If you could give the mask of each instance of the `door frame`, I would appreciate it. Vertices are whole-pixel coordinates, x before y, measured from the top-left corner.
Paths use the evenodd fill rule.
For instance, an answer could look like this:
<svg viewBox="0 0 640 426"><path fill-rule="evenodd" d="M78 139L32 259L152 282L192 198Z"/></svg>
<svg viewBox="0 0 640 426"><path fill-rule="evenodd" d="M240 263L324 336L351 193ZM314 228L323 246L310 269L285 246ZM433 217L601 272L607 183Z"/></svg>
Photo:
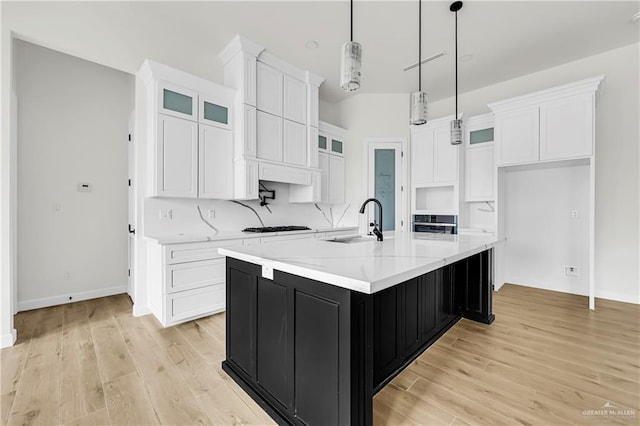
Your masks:
<svg viewBox="0 0 640 426"><path fill-rule="evenodd" d="M373 163L374 159L372 154L375 149L394 149L400 152L400 170L396 172L396 177L400 176L400 197L396 196L396 231L407 231L409 223L407 216L407 156L403 154L407 153L407 138L398 137L396 138L364 138L364 153L363 157L365 162L363 169L363 191L367 198L373 197L374 193L374 180L372 175L374 167ZM370 209L366 224L373 220L373 209ZM369 227L365 226L365 232Z"/></svg>

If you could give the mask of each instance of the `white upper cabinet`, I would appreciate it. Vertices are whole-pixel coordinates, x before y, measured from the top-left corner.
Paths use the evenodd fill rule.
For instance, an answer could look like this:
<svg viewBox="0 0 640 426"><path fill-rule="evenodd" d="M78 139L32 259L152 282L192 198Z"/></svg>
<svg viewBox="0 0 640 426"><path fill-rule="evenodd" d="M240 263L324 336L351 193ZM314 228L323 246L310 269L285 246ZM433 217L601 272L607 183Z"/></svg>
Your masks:
<svg viewBox="0 0 640 426"><path fill-rule="evenodd" d="M433 182L433 169L434 131L426 131L424 132L417 133L412 137L411 146L412 153L411 158L412 185L425 185Z"/></svg>
<svg viewBox="0 0 640 426"><path fill-rule="evenodd" d="M183 87L179 85L164 81L159 81L158 86L157 101L158 99L157 112L185 119L196 121L198 120L198 92Z"/></svg>
<svg viewBox="0 0 640 426"><path fill-rule="evenodd" d="M320 192L320 198L322 203L341 204L345 202L345 171L344 142L346 138L346 130L328 123L319 122L320 127L318 133L317 141L314 145L314 149L317 151L321 185Z"/></svg>
<svg viewBox="0 0 640 426"><path fill-rule="evenodd" d="M307 124L307 87L305 83L290 76L284 74L283 83L283 118L303 124Z"/></svg>
<svg viewBox="0 0 640 426"><path fill-rule="evenodd" d="M157 135L155 171L155 196L196 198L198 195L198 123L170 116L158 114L157 121Z"/></svg>
<svg viewBox="0 0 640 426"><path fill-rule="evenodd" d="M595 119L595 94L604 75L499 102L488 105L495 114L496 160L498 166L522 164L566 159L583 158L593 155L595 139L594 127Z"/></svg>
<svg viewBox="0 0 640 426"><path fill-rule="evenodd" d="M593 95L589 93L540 104L540 160L550 160L592 155L593 151L594 106Z"/></svg>
<svg viewBox="0 0 640 426"><path fill-rule="evenodd" d="M345 202L345 171L344 156L329 155L329 203L334 204L341 204Z"/></svg>
<svg viewBox="0 0 640 426"><path fill-rule="evenodd" d="M452 183L457 181L458 177L459 146L450 144L450 122L448 118L434 120L425 125L412 127L411 155L412 169L412 186L418 186Z"/></svg>
<svg viewBox="0 0 640 426"><path fill-rule="evenodd" d="M257 66L257 109L274 115L283 116L283 73L275 69L270 66L258 61Z"/></svg>
<svg viewBox="0 0 640 426"><path fill-rule="evenodd" d="M288 164L303 166L307 165L307 147L308 143L306 135L306 127L302 124L284 119L283 122L283 161Z"/></svg>
<svg viewBox="0 0 640 426"><path fill-rule="evenodd" d="M458 178L458 158L459 146L451 144L450 128L439 127L434 130L434 151L433 155L434 159L433 168L433 183L443 183L456 181Z"/></svg>
<svg viewBox="0 0 640 426"><path fill-rule="evenodd" d="M212 95L200 94L199 97L199 122L228 130L232 130L233 106L227 102Z"/></svg>
<svg viewBox="0 0 640 426"><path fill-rule="evenodd" d="M320 152L318 155L319 159L319 167L321 171L321 201L325 203L329 201L329 178L330 174L329 165L329 159L330 155L324 152Z"/></svg>
<svg viewBox="0 0 640 426"><path fill-rule="evenodd" d="M470 117L465 123L466 134L465 171L465 201L470 202L491 201L495 200L494 191L494 154L494 120L492 114L484 114L486 115Z"/></svg>
<svg viewBox="0 0 640 426"><path fill-rule="evenodd" d="M283 162L283 118L260 111L257 111L257 155L258 159L262 159L279 162Z"/></svg>
<svg viewBox="0 0 640 426"><path fill-rule="evenodd" d="M539 156L539 114L538 107L530 107L496 114L495 123L496 140L500 141L498 145L497 161L498 165L519 164L533 162L538 160Z"/></svg>
<svg viewBox="0 0 640 426"><path fill-rule="evenodd" d="M233 157L233 150L232 131L217 127L201 124L199 126L199 150L198 154L199 160L199 197L204 198L227 199L233 198L233 162L229 160Z"/></svg>
<svg viewBox="0 0 640 426"><path fill-rule="evenodd" d="M148 129L147 140L149 155L147 159L149 174L147 196L176 197L232 198L234 186L233 156L234 108L236 91L167 66L146 60L137 75L144 84L146 102L143 106Z"/></svg>

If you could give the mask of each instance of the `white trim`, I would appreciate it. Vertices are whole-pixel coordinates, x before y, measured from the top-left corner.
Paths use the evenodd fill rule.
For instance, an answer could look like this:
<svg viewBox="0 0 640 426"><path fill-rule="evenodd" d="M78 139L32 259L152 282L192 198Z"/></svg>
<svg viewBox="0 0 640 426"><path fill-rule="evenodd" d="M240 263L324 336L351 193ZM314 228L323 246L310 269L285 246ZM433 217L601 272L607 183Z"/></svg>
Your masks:
<svg viewBox="0 0 640 426"><path fill-rule="evenodd" d="M122 286L113 287L88 291L72 293L22 301L18 302L18 312L23 311L58 305L70 303L85 300L114 295L127 293L127 285Z"/></svg>
<svg viewBox="0 0 640 426"><path fill-rule="evenodd" d="M596 92L605 75L604 74L595 77L531 93L487 104L494 114L496 112L535 105L555 99L576 95L583 93Z"/></svg>
<svg viewBox="0 0 640 426"><path fill-rule="evenodd" d="M12 332L6 334L0 335L0 348L4 348L13 346L17 339L17 334L16 329L12 329Z"/></svg>
<svg viewBox="0 0 640 426"><path fill-rule="evenodd" d="M345 139L347 135L348 130L338 126L320 120L318 128L320 132L329 133L335 136ZM326 151L330 151L329 147L328 145Z"/></svg>
<svg viewBox="0 0 640 426"><path fill-rule="evenodd" d="M152 313L152 310L147 306L138 304L134 304L132 313L134 317L139 317L147 315Z"/></svg>
<svg viewBox="0 0 640 426"><path fill-rule="evenodd" d="M364 159L365 163L363 169L364 174L363 179L365 195L366 198L374 196L372 188L373 183L369 181L370 164L369 154L371 146L390 147L398 149L397 145L399 144L401 153L400 164L400 178L401 176L400 186L402 189L400 199L396 201L396 205L399 206L399 211L396 217L396 226L400 220L402 224L398 230L403 231L410 229L410 223L408 215L407 200L408 187L407 182L408 178L407 161L408 154L407 147L407 139L402 137L396 138L364 138ZM369 217L366 223L369 223L370 219Z"/></svg>
<svg viewBox="0 0 640 426"><path fill-rule="evenodd" d="M633 295L616 292L612 292L605 290L596 290L595 297L601 299L605 299L613 301L628 303L636 304L640 304L640 295Z"/></svg>
<svg viewBox="0 0 640 426"><path fill-rule="evenodd" d="M256 58L266 48L236 33L236 35L219 54L218 56L224 65L232 59L238 52L244 52Z"/></svg>

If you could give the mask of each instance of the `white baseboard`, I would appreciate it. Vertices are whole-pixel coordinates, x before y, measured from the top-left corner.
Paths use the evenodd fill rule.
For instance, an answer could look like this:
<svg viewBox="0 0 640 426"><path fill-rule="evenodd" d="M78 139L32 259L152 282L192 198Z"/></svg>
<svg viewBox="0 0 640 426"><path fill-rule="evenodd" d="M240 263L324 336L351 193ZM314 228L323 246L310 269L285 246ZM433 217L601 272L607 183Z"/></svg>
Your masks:
<svg viewBox="0 0 640 426"><path fill-rule="evenodd" d="M121 286L74 293L65 294L42 298L22 301L18 301L17 312L53 306L85 300L113 295L127 293L127 285Z"/></svg>
<svg viewBox="0 0 640 426"><path fill-rule="evenodd" d="M0 348L3 348L13 346L17 338L17 334L16 329L13 329L11 333L1 335L0 338Z"/></svg>
<svg viewBox="0 0 640 426"><path fill-rule="evenodd" d="M638 295L623 294L621 293L604 290L596 290L595 298L604 299L621 302L635 304L640 304L640 296ZM588 296L588 294L582 293L570 292L551 287L550 286L527 285L511 282L508 283L509 284L527 287L560 292L569 294L573 294L583 296ZM496 292L503 285L507 283L503 283L503 284L499 286L495 286Z"/></svg>
<svg viewBox="0 0 640 426"><path fill-rule="evenodd" d="M134 304L133 307L133 311L132 313L134 317L139 317L147 315L152 313L148 306L138 304Z"/></svg>
<svg viewBox="0 0 640 426"><path fill-rule="evenodd" d="M598 298L628 303L636 304L640 304L640 295L635 295L625 294L603 290L596 290L596 294L595 297ZM596 301L596 310L597 308L597 299Z"/></svg>

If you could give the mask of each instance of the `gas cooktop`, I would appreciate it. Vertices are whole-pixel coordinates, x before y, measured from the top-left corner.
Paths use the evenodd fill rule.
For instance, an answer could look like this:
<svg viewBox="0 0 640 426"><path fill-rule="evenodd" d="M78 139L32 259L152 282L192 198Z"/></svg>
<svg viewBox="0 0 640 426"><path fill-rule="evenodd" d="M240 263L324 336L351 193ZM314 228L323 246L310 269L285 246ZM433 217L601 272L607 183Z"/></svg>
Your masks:
<svg viewBox="0 0 640 426"><path fill-rule="evenodd" d="M299 231L304 230L310 230L310 228L305 226L275 226L273 227L251 227L243 229L242 232L262 233L271 232Z"/></svg>

